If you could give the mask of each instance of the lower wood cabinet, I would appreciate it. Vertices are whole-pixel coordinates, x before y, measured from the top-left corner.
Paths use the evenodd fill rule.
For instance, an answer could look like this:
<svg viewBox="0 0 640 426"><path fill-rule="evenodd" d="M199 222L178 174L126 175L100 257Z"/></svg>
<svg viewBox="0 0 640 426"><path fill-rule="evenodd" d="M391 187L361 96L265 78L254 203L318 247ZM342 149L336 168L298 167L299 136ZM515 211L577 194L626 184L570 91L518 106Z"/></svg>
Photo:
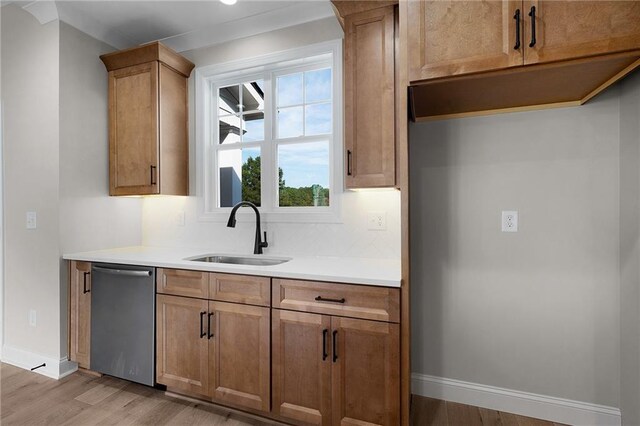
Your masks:
<svg viewBox="0 0 640 426"><path fill-rule="evenodd" d="M399 324L337 317L274 309L272 320L273 352L273 413L295 421L318 425L396 425L400 424L399 409L400 396L399 379Z"/></svg>
<svg viewBox="0 0 640 426"><path fill-rule="evenodd" d="M176 391L201 395L217 401L255 410L268 412L270 403L270 347L269 308L158 294L157 299L157 352L156 381Z"/></svg>
<svg viewBox="0 0 640 426"><path fill-rule="evenodd" d="M91 317L91 263L75 261L70 261L69 293L70 297L69 334L69 360L77 362L79 366L86 369L90 368L90 339Z"/></svg>
<svg viewBox="0 0 640 426"><path fill-rule="evenodd" d="M209 343L207 337L205 324L209 301L178 296L156 295L156 381L176 390L210 397L209 376Z"/></svg>

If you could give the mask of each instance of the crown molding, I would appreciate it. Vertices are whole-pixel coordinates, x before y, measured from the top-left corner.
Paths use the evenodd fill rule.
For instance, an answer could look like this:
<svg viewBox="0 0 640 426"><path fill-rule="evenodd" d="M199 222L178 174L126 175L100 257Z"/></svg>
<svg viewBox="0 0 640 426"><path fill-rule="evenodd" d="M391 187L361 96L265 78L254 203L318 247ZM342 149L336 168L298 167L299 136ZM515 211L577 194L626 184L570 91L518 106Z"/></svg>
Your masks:
<svg viewBox="0 0 640 426"><path fill-rule="evenodd" d="M54 1L46 0L38 0L31 2L21 8L26 11L36 18L39 23L43 25L56 20L59 19L57 7L56 3Z"/></svg>

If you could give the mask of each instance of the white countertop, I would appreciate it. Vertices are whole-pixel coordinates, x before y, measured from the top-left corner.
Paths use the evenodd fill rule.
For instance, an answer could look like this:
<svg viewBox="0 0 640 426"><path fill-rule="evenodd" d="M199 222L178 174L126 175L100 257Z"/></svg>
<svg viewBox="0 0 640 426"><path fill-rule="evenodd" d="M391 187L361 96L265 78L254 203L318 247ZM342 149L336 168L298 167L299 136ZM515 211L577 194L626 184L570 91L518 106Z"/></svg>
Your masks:
<svg viewBox="0 0 640 426"><path fill-rule="evenodd" d="M185 259L198 256L217 255L230 253L214 253L201 249L165 248L135 246L113 249L67 254L63 255L64 260L72 260L123 264L195 270L286 278L394 287L400 287L401 279L401 265L399 260L332 257L310 257L258 255L264 257L291 258L290 261L278 265L266 266L258 266L200 262ZM247 255L236 253L232 255Z"/></svg>

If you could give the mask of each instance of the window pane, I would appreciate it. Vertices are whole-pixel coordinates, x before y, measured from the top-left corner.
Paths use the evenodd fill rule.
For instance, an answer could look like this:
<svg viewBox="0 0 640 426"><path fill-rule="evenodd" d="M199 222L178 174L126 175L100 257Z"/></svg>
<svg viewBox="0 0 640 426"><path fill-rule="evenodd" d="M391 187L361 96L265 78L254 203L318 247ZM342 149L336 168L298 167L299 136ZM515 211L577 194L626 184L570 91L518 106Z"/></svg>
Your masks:
<svg viewBox="0 0 640 426"><path fill-rule="evenodd" d="M239 112L240 106L240 101L239 88L238 84L233 86L224 87L219 89L219 97L218 101L219 105L219 109L218 116L233 114Z"/></svg>
<svg viewBox="0 0 640 426"><path fill-rule="evenodd" d="M286 138L302 136L303 134L303 107L291 107L289 108L282 108L278 109L277 122L278 134L278 138Z"/></svg>
<svg viewBox="0 0 640 426"><path fill-rule="evenodd" d="M253 113L244 114L242 117L243 132L242 139L243 142L259 141L264 140L264 112L255 112Z"/></svg>
<svg viewBox="0 0 640 426"><path fill-rule="evenodd" d="M324 103L322 104L317 104L307 105L305 108L305 135L314 135L331 133L332 129L332 109L330 103Z"/></svg>
<svg viewBox="0 0 640 426"><path fill-rule="evenodd" d="M305 80L305 102L308 103L322 101L326 101L331 99L331 68L305 72L304 78Z"/></svg>
<svg viewBox="0 0 640 426"><path fill-rule="evenodd" d="M219 197L220 203L219 207L231 207L241 201L249 201L259 206L261 201L261 185L260 181L261 175L260 148L244 148L218 151L219 181Z"/></svg>
<svg viewBox="0 0 640 426"><path fill-rule="evenodd" d="M240 132L240 117L235 115L231 116L219 117L219 144L228 144L237 143L241 141Z"/></svg>
<svg viewBox="0 0 640 426"><path fill-rule="evenodd" d="M305 143L285 145L279 145L278 150L279 180L279 207L317 206L329 206L329 142L315 142L313 143Z"/></svg>
<svg viewBox="0 0 640 426"><path fill-rule="evenodd" d="M277 78L277 102L278 106L299 105L303 103L303 74L300 73L282 76Z"/></svg>
<svg viewBox="0 0 640 426"><path fill-rule="evenodd" d="M243 111L264 111L264 92L262 88L263 84L262 80L257 81L244 83L242 86L243 89L242 93L242 97Z"/></svg>

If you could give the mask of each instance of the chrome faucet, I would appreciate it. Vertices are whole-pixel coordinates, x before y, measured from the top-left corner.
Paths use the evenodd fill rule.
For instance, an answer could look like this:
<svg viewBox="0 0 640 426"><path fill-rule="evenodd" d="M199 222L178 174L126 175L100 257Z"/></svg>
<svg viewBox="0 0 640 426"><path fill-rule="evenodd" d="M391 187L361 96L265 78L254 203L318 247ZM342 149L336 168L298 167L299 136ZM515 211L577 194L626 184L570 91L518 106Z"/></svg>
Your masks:
<svg viewBox="0 0 640 426"><path fill-rule="evenodd" d="M254 254L264 254L262 249L268 247L266 231L264 233L264 243L261 239L261 235L260 214L256 205L250 202L246 201L241 201L233 207L226 227L230 227L234 228L236 224L236 213L239 208L243 206L251 207L254 211L256 215L256 228L254 250Z"/></svg>

